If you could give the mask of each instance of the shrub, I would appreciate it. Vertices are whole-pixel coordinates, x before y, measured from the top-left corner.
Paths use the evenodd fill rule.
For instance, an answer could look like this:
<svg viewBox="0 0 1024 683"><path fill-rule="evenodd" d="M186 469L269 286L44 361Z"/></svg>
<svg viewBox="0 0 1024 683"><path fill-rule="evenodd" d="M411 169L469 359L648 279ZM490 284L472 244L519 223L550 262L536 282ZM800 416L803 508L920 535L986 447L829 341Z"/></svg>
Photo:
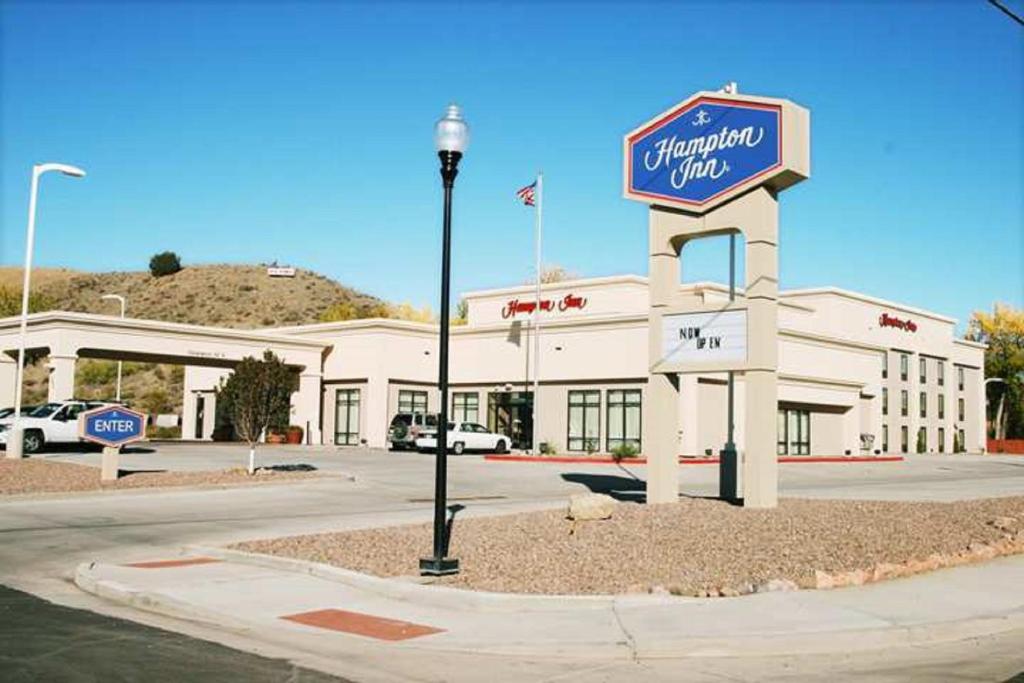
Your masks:
<svg viewBox="0 0 1024 683"><path fill-rule="evenodd" d="M177 426L171 427L163 426L149 425L146 430L146 434L147 438L156 439L181 439L181 428Z"/></svg>
<svg viewBox="0 0 1024 683"><path fill-rule="evenodd" d="M150 260L149 265L150 272L153 277L161 277L179 272L182 268L179 256L175 253L170 251L166 251L154 255Z"/></svg>
<svg viewBox="0 0 1024 683"><path fill-rule="evenodd" d="M109 384L116 381L117 371L117 365L115 361L85 359L80 361L77 365L76 370L76 383L84 387L94 387Z"/></svg>
<svg viewBox="0 0 1024 683"><path fill-rule="evenodd" d="M557 445L551 442L541 442L539 449L541 454L549 456L554 456L558 454L558 450Z"/></svg>
<svg viewBox="0 0 1024 683"><path fill-rule="evenodd" d="M920 454L926 452L926 439L924 431L920 430L919 429L918 434L916 448L916 452Z"/></svg>
<svg viewBox="0 0 1024 683"><path fill-rule="evenodd" d="M626 458L633 458L637 456L639 452L637 447L632 442L622 442L611 450L611 454L616 461L620 461Z"/></svg>
<svg viewBox="0 0 1024 683"><path fill-rule="evenodd" d="M8 317L20 315L22 302L22 291L20 287L16 288L4 286L0 286L0 317ZM55 302L49 297L41 293L30 291L29 298L29 313L51 310L55 307Z"/></svg>

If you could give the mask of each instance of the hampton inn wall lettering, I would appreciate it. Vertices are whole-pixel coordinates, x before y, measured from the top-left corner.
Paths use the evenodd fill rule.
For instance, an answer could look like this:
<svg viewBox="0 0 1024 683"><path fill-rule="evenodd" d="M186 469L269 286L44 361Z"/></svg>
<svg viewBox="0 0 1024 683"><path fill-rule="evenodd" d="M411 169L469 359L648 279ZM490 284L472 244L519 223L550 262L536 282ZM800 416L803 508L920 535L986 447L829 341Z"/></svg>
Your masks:
<svg viewBox="0 0 1024 683"><path fill-rule="evenodd" d="M552 312L557 309L560 313L574 309L581 310L587 305L587 299L570 293L560 300L556 302L550 299L542 299L539 304L542 311ZM515 318L519 313L532 314L538 305L535 301L522 301L518 299L512 299L502 309L502 319Z"/></svg>
<svg viewBox="0 0 1024 683"><path fill-rule="evenodd" d="M880 327L891 327L913 333L917 332L917 325L910 319L903 320L890 315L887 313L882 313L879 318L879 323Z"/></svg>

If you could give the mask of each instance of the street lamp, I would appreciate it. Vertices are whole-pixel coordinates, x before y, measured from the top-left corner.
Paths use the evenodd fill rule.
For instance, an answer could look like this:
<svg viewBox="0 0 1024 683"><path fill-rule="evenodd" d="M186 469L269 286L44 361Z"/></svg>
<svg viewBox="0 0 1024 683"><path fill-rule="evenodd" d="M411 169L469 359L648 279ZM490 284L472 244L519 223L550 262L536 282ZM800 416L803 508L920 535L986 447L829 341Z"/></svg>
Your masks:
<svg viewBox="0 0 1024 683"><path fill-rule="evenodd" d="M125 318L126 300L124 296L113 294L101 295L101 300L115 300L120 302L120 316L122 320ZM121 400L122 366L122 361L118 359L117 366L116 401L120 404Z"/></svg>
<svg viewBox="0 0 1024 683"><path fill-rule="evenodd" d="M458 164L469 143L469 130L458 105L450 104L444 117L436 123L434 141L441 163L440 173L442 178L444 194L440 317L439 362L440 413L436 441L434 530L433 557L420 559L420 574L436 576L458 573L458 559L446 558L448 547L448 531L445 524L446 500L448 409L448 364L451 226L451 198Z"/></svg>
<svg viewBox="0 0 1024 683"><path fill-rule="evenodd" d="M7 442L7 458L22 458L23 452L23 435L20 423L21 402L29 301L30 277L33 252L37 197L40 177L47 172L55 171L71 177L80 178L85 176L85 171L75 166L57 163L35 164L32 170L23 281L18 363L16 370L14 417Z"/></svg>

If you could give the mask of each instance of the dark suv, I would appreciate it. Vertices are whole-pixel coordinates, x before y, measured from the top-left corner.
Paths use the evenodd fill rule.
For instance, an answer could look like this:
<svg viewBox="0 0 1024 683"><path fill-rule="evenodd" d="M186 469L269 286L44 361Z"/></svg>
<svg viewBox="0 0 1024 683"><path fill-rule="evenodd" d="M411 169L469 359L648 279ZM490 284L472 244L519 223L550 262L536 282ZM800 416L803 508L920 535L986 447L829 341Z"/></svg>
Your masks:
<svg viewBox="0 0 1024 683"><path fill-rule="evenodd" d="M436 432L439 417L433 413L398 413L392 420L389 428L388 439L391 450L408 450L415 449L415 440L421 436L426 431Z"/></svg>

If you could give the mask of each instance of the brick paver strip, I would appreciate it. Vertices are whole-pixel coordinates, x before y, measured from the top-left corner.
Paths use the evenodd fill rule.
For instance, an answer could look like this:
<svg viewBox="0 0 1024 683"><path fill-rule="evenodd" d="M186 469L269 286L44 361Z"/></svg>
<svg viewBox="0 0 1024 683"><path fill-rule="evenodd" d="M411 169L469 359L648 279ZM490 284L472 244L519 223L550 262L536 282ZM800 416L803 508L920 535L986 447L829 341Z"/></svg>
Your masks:
<svg viewBox="0 0 1024 683"><path fill-rule="evenodd" d="M123 565L128 567L146 569L169 568L214 563L221 562L221 560L205 557L190 558L175 560L154 561L134 563Z"/></svg>
<svg viewBox="0 0 1024 683"><path fill-rule="evenodd" d="M336 609L324 609L283 616L279 618L310 626L344 632L387 641L400 641L443 632L443 629L402 621L373 616L368 614Z"/></svg>

